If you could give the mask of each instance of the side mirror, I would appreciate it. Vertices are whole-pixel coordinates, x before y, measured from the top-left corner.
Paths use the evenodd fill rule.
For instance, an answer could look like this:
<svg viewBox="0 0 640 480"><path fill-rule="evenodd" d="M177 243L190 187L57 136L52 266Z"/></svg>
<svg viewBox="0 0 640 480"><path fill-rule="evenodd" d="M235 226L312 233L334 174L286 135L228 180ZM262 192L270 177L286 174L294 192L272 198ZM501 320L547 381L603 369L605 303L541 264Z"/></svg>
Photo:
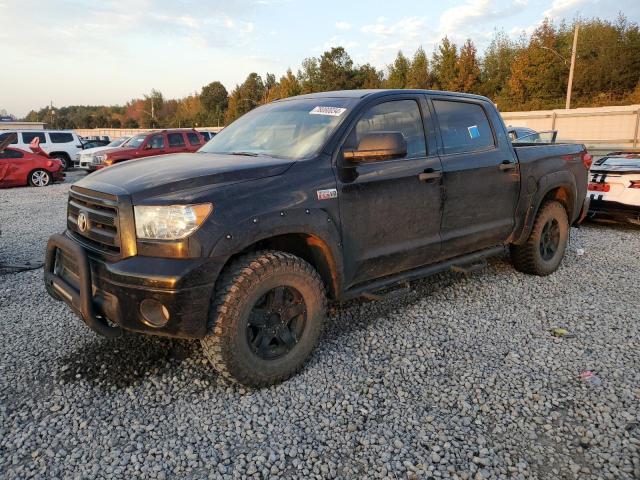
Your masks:
<svg viewBox="0 0 640 480"><path fill-rule="evenodd" d="M344 159L354 163L371 162L386 160L405 157L407 153L407 144L401 132L372 132L364 135L356 149L345 149L343 152Z"/></svg>

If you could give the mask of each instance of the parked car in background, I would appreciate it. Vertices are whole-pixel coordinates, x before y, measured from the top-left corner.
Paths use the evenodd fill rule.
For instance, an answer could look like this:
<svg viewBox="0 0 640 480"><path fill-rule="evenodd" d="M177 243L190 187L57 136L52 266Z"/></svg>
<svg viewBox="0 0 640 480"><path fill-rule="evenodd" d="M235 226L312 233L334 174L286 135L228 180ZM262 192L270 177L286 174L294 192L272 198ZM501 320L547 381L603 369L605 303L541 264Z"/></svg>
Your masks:
<svg viewBox="0 0 640 480"><path fill-rule="evenodd" d="M44 282L50 295L67 303L94 331L112 338L127 330L156 335L200 339L206 357L223 377L257 388L281 382L299 371L319 340L326 317L327 297L340 302L358 297L381 298L380 290L452 268L472 269L488 257L509 251L516 270L542 276L554 273L565 255L570 227L586 215L587 155L584 145L566 144L513 145L495 105L483 96L419 90L354 90L319 93L289 98L258 107L229 125L196 153L157 156L104 169L78 181L69 191L66 232L48 239ZM156 132L159 141L172 134Z"/></svg>
<svg viewBox="0 0 640 480"><path fill-rule="evenodd" d="M35 137L39 139L39 145L50 157L59 159L63 165L64 171L72 166L73 159L76 159L76 154L82 150L82 143L80 138L74 131L66 130L55 131L53 130L10 130L0 132L0 142L9 135L16 134L15 142L11 146L25 151L29 151L29 145Z"/></svg>
<svg viewBox="0 0 640 480"><path fill-rule="evenodd" d="M508 129L508 134L513 143L518 143L522 144L527 143L555 143L557 135L557 130L538 132L532 129L525 127L510 127Z"/></svg>
<svg viewBox="0 0 640 480"><path fill-rule="evenodd" d="M199 131L200 134L204 137L205 141L206 142L207 142L213 138L216 134L215 132L205 131Z"/></svg>
<svg viewBox="0 0 640 480"><path fill-rule="evenodd" d="M38 145L37 137L30 146L30 151L26 151L21 149L8 146L13 139L8 135L4 140L0 140L0 188L30 185L36 187L44 187L56 181L63 181L65 177L62 164L58 159L49 157Z"/></svg>
<svg viewBox="0 0 640 480"><path fill-rule="evenodd" d="M173 153L185 153L197 151L200 147L206 143L203 136L198 132L192 129L166 129L164 130L158 130L133 136L123 147L113 148L99 152L94 158L98 163L94 165L96 170L128 160Z"/></svg>
<svg viewBox="0 0 640 480"><path fill-rule="evenodd" d="M590 180L587 195L590 200L589 213L591 217L599 217L625 221L640 225L640 154L633 152L612 152L598 160L592 165L590 172Z"/></svg>
<svg viewBox="0 0 640 480"><path fill-rule="evenodd" d="M77 154L76 163L79 168L90 171L94 171L99 163L95 156L100 152L114 148L118 148L124 146L131 136L123 136L103 146L99 146L91 148L87 148Z"/></svg>
<svg viewBox="0 0 640 480"><path fill-rule="evenodd" d="M90 139L92 140L87 140L83 141L83 150L85 150L93 148L105 146L109 144L110 142L109 140L99 139Z"/></svg>

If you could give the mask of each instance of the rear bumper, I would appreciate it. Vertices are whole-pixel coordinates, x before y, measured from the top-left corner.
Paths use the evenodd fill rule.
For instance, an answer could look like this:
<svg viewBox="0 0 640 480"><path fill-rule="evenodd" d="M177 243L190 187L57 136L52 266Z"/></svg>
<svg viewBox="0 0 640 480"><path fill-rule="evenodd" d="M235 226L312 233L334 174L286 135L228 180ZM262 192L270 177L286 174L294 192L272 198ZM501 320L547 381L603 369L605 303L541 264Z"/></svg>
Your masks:
<svg viewBox="0 0 640 480"><path fill-rule="evenodd" d="M94 256L66 235L53 235L48 241L44 276L46 289L53 298L64 301L94 331L104 336L116 337L126 330L156 335L185 338L203 338L207 332L209 305L215 282L223 264L210 258L188 259L172 259L136 256L114 262L107 262ZM161 304L168 314L168 321L163 326L155 326L141 313L141 304L146 299L152 299Z"/></svg>
<svg viewBox="0 0 640 480"><path fill-rule="evenodd" d="M627 220L631 219L640 220L640 206L629 205L610 201L593 199L591 202L589 210L589 215L610 218L618 220Z"/></svg>

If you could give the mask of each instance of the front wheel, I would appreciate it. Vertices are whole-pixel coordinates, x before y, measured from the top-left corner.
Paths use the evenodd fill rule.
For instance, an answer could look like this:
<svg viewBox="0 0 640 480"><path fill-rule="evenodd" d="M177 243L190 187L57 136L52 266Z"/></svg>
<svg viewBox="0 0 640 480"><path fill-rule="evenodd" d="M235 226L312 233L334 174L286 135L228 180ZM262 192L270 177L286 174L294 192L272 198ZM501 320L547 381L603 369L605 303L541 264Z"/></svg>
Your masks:
<svg viewBox="0 0 640 480"><path fill-rule="evenodd" d="M39 169L30 173L28 180L30 185L36 187L45 187L51 183L51 178L50 174L45 170Z"/></svg>
<svg viewBox="0 0 640 480"><path fill-rule="evenodd" d="M315 269L301 258L280 251L262 251L249 254L238 259L224 271L217 285L209 318L213 326L209 335L202 340L203 351L214 367L225 378L247 386L258 388L282 382L299 371L317 343L321 333L326 313L326 297L324 285Z"/></svg>
<svg viewBox="0 0 640 480"><path fill-rule="evenodd" d="M547 201L539 208L530 236L523 245L510 245L510 251L512 262L516 269L525 273L543 276L548 275L556 271L562 261L567 245L569 233L569 226L567 213L563 205L556 201Z"/></svg>

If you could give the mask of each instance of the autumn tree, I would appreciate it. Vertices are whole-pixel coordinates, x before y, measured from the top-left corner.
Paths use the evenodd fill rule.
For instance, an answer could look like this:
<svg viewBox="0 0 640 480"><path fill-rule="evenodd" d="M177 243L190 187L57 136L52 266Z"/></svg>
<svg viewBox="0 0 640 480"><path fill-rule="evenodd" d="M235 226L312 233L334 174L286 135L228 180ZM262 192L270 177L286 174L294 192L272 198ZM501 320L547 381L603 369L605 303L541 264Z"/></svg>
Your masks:
<svg viewBox="0 0 640 480"><path fill-rule="evenodd" d="M455 83L456 90L469 93L478 93L480 82L480 66L477 54L477 49L471 40L469 38L461 48L457 63L457 77Z"/></svg>

